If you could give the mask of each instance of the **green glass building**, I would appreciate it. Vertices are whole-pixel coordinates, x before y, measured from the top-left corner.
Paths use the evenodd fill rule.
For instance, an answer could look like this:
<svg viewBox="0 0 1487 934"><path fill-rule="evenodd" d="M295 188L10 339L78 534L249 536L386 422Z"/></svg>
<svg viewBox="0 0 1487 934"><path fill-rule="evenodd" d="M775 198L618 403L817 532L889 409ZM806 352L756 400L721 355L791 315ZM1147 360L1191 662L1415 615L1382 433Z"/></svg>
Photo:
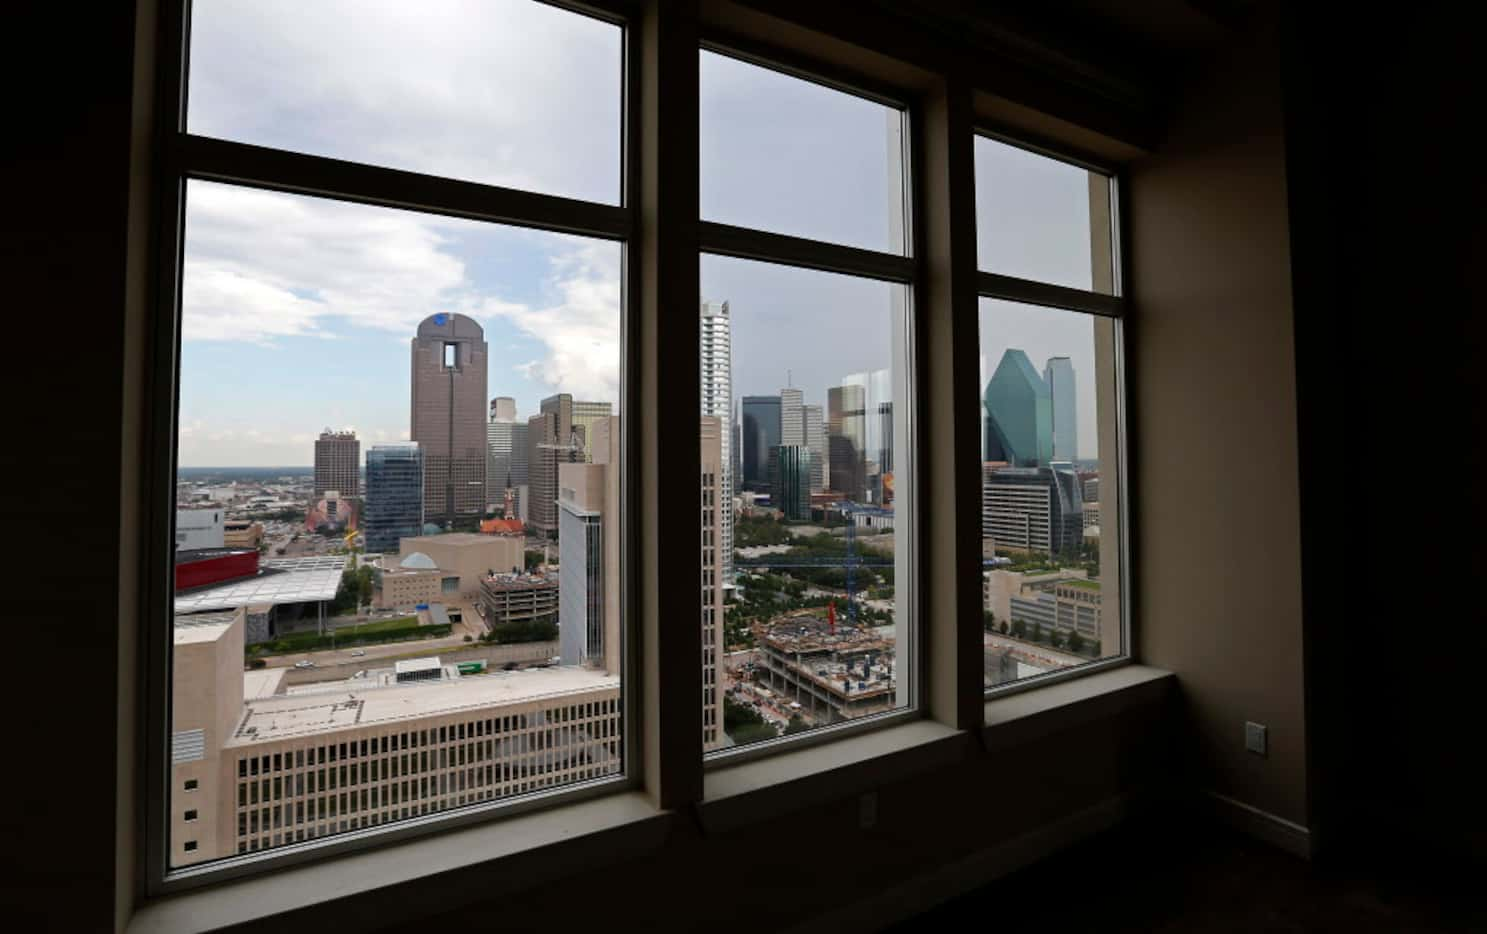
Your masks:
<svg viewBox="0 0 1487 934"><path fill-rule="evenodd" d="M987 386L983 402L986 421L986 448L983 459L987 461L1004 461L1015 467L1045 467L1053 457L1053 424L1052 401L1048 386L1021 349L1007 349Z"/></svg>
<svg viewBox="0 0 1487 934"><path fill-rule="evenodd" d="M787 519L807 519L811 518L810 493L810 484L812 457L810 449L804 445L780 445L775 448L774 468L771 496L773 504Z"/></svg>

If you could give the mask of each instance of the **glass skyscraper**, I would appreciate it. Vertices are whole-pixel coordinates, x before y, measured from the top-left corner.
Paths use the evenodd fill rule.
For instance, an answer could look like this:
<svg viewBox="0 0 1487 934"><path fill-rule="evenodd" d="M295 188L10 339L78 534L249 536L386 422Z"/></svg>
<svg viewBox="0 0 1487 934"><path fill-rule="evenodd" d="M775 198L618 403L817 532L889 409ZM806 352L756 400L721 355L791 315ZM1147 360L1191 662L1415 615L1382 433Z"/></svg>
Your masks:
<svg viewBox="0 0 1487 934"><path fill-rule="evenodd" d="M742 471L744 488L759 492L769 492L772 480L774 455L781 442L781 400L779 396L745 396L742 400Z"/></svg>
<svg viewBox="0 0 1487 934"><path fill-rule="evenodd" d="M424 454L415 442L373 445L367 452L365 505L362 526L367 552L393 553L398 552L401 538L422 534L424 518Z"/></svg>
<svg viewBox="0 0 1487 934"><path fill-rule="evenodd" d="M1053 458L1053 420L1052 401L1047 384L1021 349L1006 350L988 385L984 396L986 447L983 460L1003 461L1014 467L1047 466Z"/></svg>

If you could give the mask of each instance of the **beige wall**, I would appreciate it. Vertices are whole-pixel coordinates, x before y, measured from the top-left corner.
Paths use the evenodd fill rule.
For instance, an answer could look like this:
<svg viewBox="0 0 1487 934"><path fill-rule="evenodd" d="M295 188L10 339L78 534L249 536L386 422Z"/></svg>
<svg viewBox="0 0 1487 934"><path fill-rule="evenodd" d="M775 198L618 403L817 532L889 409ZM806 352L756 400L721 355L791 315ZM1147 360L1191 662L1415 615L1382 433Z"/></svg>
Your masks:
<svg viewBox="0 0 1487 934"><path fill-rule="evenodd" d="M1198 784L1299 824L1307 822L1301 615L1296 408L1286 186L1277 52L1274 36L1260 34L1216 59L1186 97L1160 149L1130 168L1129 198L1132 317L1128 342L1133 438L1134 578L1139 658L1178 673L1195 734ZM1269 726L1270 756L1261 759L1243 748L1246 719Z"/></svg>
<svg viewBox="0 0 1487 934"><path fill-rule="evenodd" d="M403 538L400 543L400 555L405 556L415 552L422 552L428 555L446 576L452 573L460 577L459 594L469 599L478 596L480 583L487 571L508 572L514 567L521 568L524 560L525 540L522 536L484 535L469 533L448 533L450 534Z"/></svg>
<svg viewBox="0 0 1487 934"><path fill-rule="evenodd" d="M243 713L242 689L245 615L241 609L234 611L232 624L211 640L190 638L192 627L178 627L172 669L172 734L199 729L203 731L204 758L172 766L168 798L170 817L170 863L179 866L227 855L232 840L221 831L230 805L223 786L221 748L231 738ZM194 822L184 819L189 809L198 812ZM186 841L195 841L198 847L189 853L185 849ZM197 789L185 791L187 780L196 780ZM222 690L223 685L236 686L235 690Z"/></svg>
<svg viewBox="0 0 1487 934"><path fill-rule="evenodd" d="M422 603L441 601L441 582L443 575L439 570L421 570L399 571L384 571L381 577L381 588L378 595L378 605L382 607L412 607Z"/></svg>

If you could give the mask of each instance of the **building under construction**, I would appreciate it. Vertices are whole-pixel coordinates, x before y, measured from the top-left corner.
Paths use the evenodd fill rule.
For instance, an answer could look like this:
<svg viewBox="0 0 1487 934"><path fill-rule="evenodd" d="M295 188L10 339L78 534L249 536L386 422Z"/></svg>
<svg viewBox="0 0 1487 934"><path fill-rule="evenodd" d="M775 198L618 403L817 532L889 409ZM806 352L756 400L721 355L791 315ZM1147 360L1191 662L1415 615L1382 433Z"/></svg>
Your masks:
<svg viewBox="0 0 1487 934"><path fill-rule="evenodd" d="M893 638L884 638L876 628L836 624L833 613L826 618L803 612L777 618L759 627L760 664L756 676L788 702L798 703L800 716L815 726L888 711L896 706L895 658Z"/></svg>

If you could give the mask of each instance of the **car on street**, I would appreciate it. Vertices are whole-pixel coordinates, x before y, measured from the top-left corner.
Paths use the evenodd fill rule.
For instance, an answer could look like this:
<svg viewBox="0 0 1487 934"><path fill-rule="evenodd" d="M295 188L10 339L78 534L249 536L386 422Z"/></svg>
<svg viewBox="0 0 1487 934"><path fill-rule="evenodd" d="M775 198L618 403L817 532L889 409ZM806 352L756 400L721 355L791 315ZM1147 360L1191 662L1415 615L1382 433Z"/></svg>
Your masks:
<svg viewBox="0 0 1487 934"><path fill-rule="evenodd" d="M359 649L355 649L350 652L350 656L357 657L361 657L365 655L364 650Z"/></svg>
<svg viewBox="0 0 1487 934"><path fill-rule="evenodd" d="M295 663L294 666L297 669L307 669L316 667L314 662L307 660L302 660Z"/></svg>

